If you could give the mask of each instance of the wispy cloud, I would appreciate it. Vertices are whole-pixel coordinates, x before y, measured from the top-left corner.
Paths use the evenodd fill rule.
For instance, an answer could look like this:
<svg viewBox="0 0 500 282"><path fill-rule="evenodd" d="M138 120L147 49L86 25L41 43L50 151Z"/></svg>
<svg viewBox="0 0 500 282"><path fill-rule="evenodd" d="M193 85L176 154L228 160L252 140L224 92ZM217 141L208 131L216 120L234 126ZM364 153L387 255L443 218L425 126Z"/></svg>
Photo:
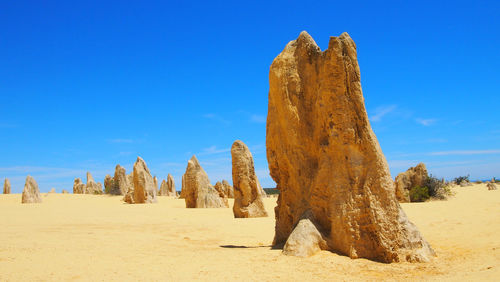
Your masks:
<svg viewBox="0 0 500 282"><path fill-rule="evenodd" d="M252 114L250 118L251 121L257 123L266 123L266 118L268 118L264 115Z"/></svg>
<svg viewBox="0 0 500 282"><path fill-rule="evenodd" d="M419 124L423 125L424 126L429 126L433 124L438 120L434 119L428 119L416 118L415 121Z"/></svg>
<svg viewBox="0 0 500 282"><path fill-rule="evenodd" d="M202 149L202 152L198 153L198 155L212 155L221 153L225 153L230 151L230 148L220 149L218 149L215 145L210 147Z"/></svg>
<svg viewBox="0 0 500 282"><path fill-rule="evenodd" d="M491 154L500 154L500 150L495 149L493 150L461 150L445 151L441 151L428 153L428 155L437 156L457 155L472 155Z"/></svg>
<svg viewBox="0 0 500 282"><path fill-rule="evenodd" d="M134 140L133 139L117 138L115 139L108 139L107 142L110 143L115 143L113 144L122 143L134 143Z"/></svg>
<svg viewBox="0 0 500 282"><path fill-rule="evenodd" d="M397 107L397 105L389 105L387 106L381 106L376 108L373 115L371 115L369 119L373 122L377 122L381 121L384 116L394 111Z"/></svg>
<svg viewBox="0 0 500 282"><path fill-rule="evenodd" d="M206 119L210 119L216 121L217 121L224 124L228 124L232 123L228 120L227 120L216 114L210 113L208 113L201 116Z"/></svg>

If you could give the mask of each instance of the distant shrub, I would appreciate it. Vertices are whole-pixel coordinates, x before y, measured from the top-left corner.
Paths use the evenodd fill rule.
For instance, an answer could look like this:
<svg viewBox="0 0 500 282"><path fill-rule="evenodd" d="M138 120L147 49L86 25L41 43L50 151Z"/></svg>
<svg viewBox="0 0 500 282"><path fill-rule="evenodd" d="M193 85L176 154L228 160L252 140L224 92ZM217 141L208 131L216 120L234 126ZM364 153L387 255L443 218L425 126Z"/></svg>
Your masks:
<svg viewBox="0 0 500 282"><path fill-rule="evenodd" d="M450 196L454 195L453 194L449 186L441 180L435 177L431 174L424 182L423 186L428 188L428 192L429 196L436 199L443 200Z"/></svg>
<svg viewBox="0 0 500 282"><path fill-rule="evenodd" d="M423 202L429 199L430 198L429 191L428 187L414 186L416 187L411 188L409 192L410 200L412 202Z"/></svg>
<svg viewBox="0 0 500 282"><path fill-rule="evenodd" d="M474 182L476 183L474 184L481 184L483 182L479 180L478 180Z"/></svg>
<svg viewBox="0 0 500 282"><path fill-rule="evenodd" d="M114 179L110 179L109 182L105 182L104 185L105 186L104 193L107 194L111 194L115 188L116 185L115 184Z"/></svg>
<svg viewBox="0 0 500 282"><path fill-rule="evenodd" d="M265 191L267 195L280 194L280 191L278 189L274 188L263 188L264 192Z"/></svg>
<svg viewBox="0 0 500 282"><path fill-rule="evenodd" d="M469 175L465 176L461 176L457 177L454 179L453 178L453 182L454 182L458 185L459 185L463 182L469 182Z"/></svg>

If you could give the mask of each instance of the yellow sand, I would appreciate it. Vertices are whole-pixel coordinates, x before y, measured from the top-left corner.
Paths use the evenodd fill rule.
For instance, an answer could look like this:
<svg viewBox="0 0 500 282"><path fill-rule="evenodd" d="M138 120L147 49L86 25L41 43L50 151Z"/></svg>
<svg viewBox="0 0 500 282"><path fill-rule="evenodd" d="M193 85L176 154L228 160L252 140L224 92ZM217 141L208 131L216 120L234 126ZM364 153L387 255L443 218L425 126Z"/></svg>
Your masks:
<svg viewBox="0 0 500 282"><path fill-rule="evenodd" d="M185 209L183 200L160 197L158 204L138 205L123 204L120 197L64 194L43 194L43 204L21 205L21 194L0 195L0 281L45 280L166 280L170 281L187 280L215 280L219 281L242 280L288 281L321 280L460 280L479 281L500 279L500 190L488 191L483 183L472 187L454 188L457 194L451 200L422 203L403 204L404 209L436 251L438 257L429 263L404 263L384 264L362 259L353 260L347 257L326 251L309 258L288 257L270 248L274 232L274 217L251 219L233 219L232 209ZM269 198L264 201L268 211L272 216L276 198Z"/></svg>

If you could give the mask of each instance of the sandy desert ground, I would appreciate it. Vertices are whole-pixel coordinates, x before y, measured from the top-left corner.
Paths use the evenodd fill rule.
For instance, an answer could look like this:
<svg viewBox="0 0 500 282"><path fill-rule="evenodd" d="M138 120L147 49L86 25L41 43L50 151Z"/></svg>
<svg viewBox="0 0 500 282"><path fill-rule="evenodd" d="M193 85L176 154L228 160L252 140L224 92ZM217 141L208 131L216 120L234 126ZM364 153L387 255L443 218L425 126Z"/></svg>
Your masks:
<svg viewBox="0 0 500 282"><path fill-rule="evenodd" d="M362 259L353 260L347 257L326 251L309 258L288 257L270 247L274 232L274 214L275 198L266 198L266 207L271 217L250 219L233 219L232 209L184 209L184 200L160 197L157 204L135 205L123 204L118 196L106 196L59 194L43 194L43 204L21 204L21 194L0 195L0 281L49 280L162 280L167 281L190 280L215 280L219 281L240 280L290 281L321 280L464 280L474 281L498 280L500 275L500 190L488 191L484 184L478 184L471 187L453 188L457 195L448 201L402 204L404 209L439 255L432 262L415 264L405 263L384 264Z"/></svg>

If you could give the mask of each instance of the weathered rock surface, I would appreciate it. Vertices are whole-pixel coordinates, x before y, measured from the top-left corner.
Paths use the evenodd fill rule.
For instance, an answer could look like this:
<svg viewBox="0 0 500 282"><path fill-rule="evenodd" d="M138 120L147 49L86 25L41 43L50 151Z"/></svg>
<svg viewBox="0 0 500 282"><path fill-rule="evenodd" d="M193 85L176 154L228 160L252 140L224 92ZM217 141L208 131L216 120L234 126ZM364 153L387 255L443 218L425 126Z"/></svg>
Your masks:
<svg viewBox="0 0 500 282"><path fill-rule="evenodd" d="M176 191L174 179L172 175L170 174L168 174L167 179L167 196L177 197L177 191Z"/></svg>
<svg viewBox="0 0 500 282"><path fill-rule="evenodd" d="M84 194L85 192L85 185L80 178L75 178L73 188L73 193L76 194Z"/></svg>
<svg viewBox="0 0 500 282"><path fill-rule="evenodd" d="M111 194L111 192L114 188L115 187L114 180L109 174L107 174L104 179L104 193L107 194Z"/></svg>
<svg viewBox="0 0 500 282"><path fill-rule="evenodd" d="M69 194L69 192L67 190L63 189L62 190L62 194Z"/></svg>
<svg viewBox="0 0 500 282"><path fill-rule="evenodd" d="M133 185L129 178L126 174L126 170L118 164L115 168L115 173L112 179L108 174L105 178L105 190L107 194L116 195L125 195ZM133 178L132 173L131 176Z"/></svg>
<svg viewBox="0 0 500 282"><path fill-rule="evenodd" d="M102 184L100 183L96 183L93 178L90 172L87 172L87 182L85 186L84 194L101 194L103 193L102 188Z"/></svg>
<svg viewBox="0 0 500 282"><path fill-rule="evenodd" d="M51 190L47 193L56 193L56 192L55 188L51 188Z"/></svg>
<svg viewBox="0 0 500 282"><path fill-rule="evenodd" d="M3 194L10 194L11 192L11 186L10 182L8 178L5 178L3 188Z"/></svg>
<svg viewBox="0 0 500 282"><path fill-rule="evenodd" d="M114 181L117 188L115 188L115 194L120 195L125 195L131 188L133 184L133 176L129 178L126 174L126 172L125 168L124 168L118 164L115 168ZM132 178L132 181L130 181L130 178Z"/></svg>
<svg viewBox="0 0 500 282"><path fill-rule="evenodd" d="M131 204L146 203L156 203L157 201L156 197L157 193L153 178L145 162L142 158L138 157L133 169L133 188L129 189L128 193L124 196L124 201Z"/></svg>
<svg viewBox="0 0 500 282"><path fill-rule="evenodd" d="M32 177L28 175L26 179L25 185L22 194L22 203L40 203L43 201L42 200L38 186L36 182Z"/></svg>
<svg viewBox="0 0 500 282"><path fill-rule="evenodd" d="M177 193L175 189L175 184L173 176L170 174L168 174L167 179L167 181L163 180L160 186L160 195L165 196L176 197L177 195Z"/></svg>
<svg viewBox="0 0 500 282"><path fill-rule="evenodd" d="M320 233L329 250L345 254L353 258L365 258L384 262L407 261L428 261L435 253L413 224L408 221L395 196L395 188L384 156L369 123L362 93L355 44L346 32L338 37L331 37L328 49L323 52L306 32L302 32L297 40L291 41L272 63L269 76L270 84L266 139L267 155L271 175L280 191L275 212L276 220L274 246L280 246L291 240L289 245L312 244L303 249L312 251L295 251L291 254L312 253L322 246L314 229ZM292 233L298 225L300 241L294 236L290 239ZM298 224L306 217L315 228L306 222Z"/></svg>
<svg viewBox="0 0 500 282"><path fill-rule="evenodd" d="M231 150L232 160L232 172L234 192L234 200L233 213L236 218L267 217L268 215L265 209L262 197L262 189L255 173L253 158L251 153L246 145L242 141L238 140L233 143Z"/></svg>
<svg viewBox="0 0 500 282"><path fill-rule="evenodd" d="M158 180L156 176L153 177L153 181L156 191L157 191L157 195L159 191L158 184Z"/></svg>
<svg viewBox="0 0 500 282"><path fill-rule="evenodd" d="M410 202L410 198L409 193L410 189L417 186L423 186L425 182L428 177L428 173L425 164L420 163L415 167L411 167L405 172L399 173L395 179L396 197L399 202Z"/></svg>
<svg viewBox="0 0 500 282"><path fill-rule="evenodd" d="M306 214L306 217L300 220L297 225L293 230L286 242L283 248L283 254L290 255L302 257L308 257L313 255L319 252L319 251L328 249L327 242L323 239L322 235L314 224L307 216L312 216Z"/></svg>
<svg viewBox="0 0 500 282"><path fill-rule="evenodd" d="M261 186L261 194L263 198L265 198L269 196L268 194L267 196L267 194L263 188Z"/></svg>
<svg viewBox="0 0 500 282"><path fill-rule="evenodd" d="M199 163L196 157L194 155L189 161L185 173L182 178L182 190L187 208L219 208L228 207L227 203L224 202L224 198L219 197L219 193L210 183L208 176Z"/></svg>
<svg viewBox="0 0 500 282"><path fill-rule="evenodd" d="M222 198L222 202L223 201L225 206L229 207L228 198L224 191L224 188L221 182L219 181L213 186L216 191L217 191L220 198Z"/></svg>
<svg viewBox="0 0 500 282"><path fill-rule="evenodd" d="M222 180L222 188L224 192L228 198L234 198L234 189L229 183L227 180Z"/></svg>
<svg viewBox="0 0 500 282"><path fill-rule="evenodd" d="M103 192L101 183L96 183L93 178L90 172L87 172L87 182L85 185L80 178L75 178L73 188L73 193L76 194L102 194Z"/></svg>
<svg viewBox="0 0 500 282"><path fill-rule="evenodd" d="M160 189L158 195L161 196L166 196L167 194L167 182L164 180L163 179L160 185Z"/></svg>
<svg viewBox="0 0 500 282"><path fill-rule="evenodd" d="M234 192L233 188L226 180L222 180L222 182L218 180L214 186L214 187L218 192L224 196L224 198L234 198Z"/></svg>
<svg viewBox="0 0 500 282"><path fill-rule="evenodd" d="M487 183L486 185L489 191L490 190L497 190L497 187L495 183L491 182Z"/></svg>
<svg viewBox="0 0 500 282"><path fill-rule="evenodd" d="M182 175L181 182L181 191L179 197L181 199L185 199L186 191L185 186L184 175Z"/></svg>
<svg viewBox="0 0 500 282"><path fill-rule="evenodd" d="M133 170L130 174L126 175L126 178L129 184L130 184L129 189L133 189ZM128 193L128 190L125 192Z"/></svg>

